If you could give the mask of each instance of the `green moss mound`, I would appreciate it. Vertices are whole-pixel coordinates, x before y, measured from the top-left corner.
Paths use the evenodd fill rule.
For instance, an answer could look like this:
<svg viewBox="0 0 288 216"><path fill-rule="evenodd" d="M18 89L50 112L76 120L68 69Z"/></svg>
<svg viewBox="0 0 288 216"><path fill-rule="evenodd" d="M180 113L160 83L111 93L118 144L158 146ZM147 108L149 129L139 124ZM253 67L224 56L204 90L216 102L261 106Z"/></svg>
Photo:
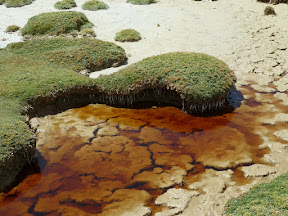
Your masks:
<svg viewBox="0 0 288 216"><path fill-rule="evenodd" d="M135 5L145 5L157 2L154 0L127 0L127 2Z"/></svg>
<svg viewBox="0 0 288 216"><path fill-rule="evenodd" d="M26 25L21 30L22 35L31 35L35 36L40 35L55 35L66 34L76 30L79 31L84 28L91 27L94 25L89 22L87 18L84 14L80 12L68 11L61 11L59 12L55 12L43 13L30 18Z"/></svg>
<svg viewBox="0 0 288 216"><path fill-rule="evenodd" d="M114 39L117 41L124 42L133 42L138 41L142 38L141 37L140 33L133 29L126 29L121 31L117 33L116 34L116 35Z"/></svg>
<svg viewBox="0 0 288 216"><path fill-rule="evenodd" d="M264 15L276 15L276 13L273 7L269 6L266 6L264 10Z"/></svg>
<svg viewBox="0 0 288 216"><path fill-rule="evenodd" d="M19 26L15 25L11 25L7 27L5 31L5 32L10 33L11 32L15 32L19 30L21 28Z"/></svg>
<svg viewBox="0 0 288 216"><path fill-rule="evenodd" d="M230 201L226 204L226 209L225 213L229 216L241 216L268 215L275 216L284 215L288 215L288 202L287 204L288 196L288 174L285 174L276 178L268 183L260 184L254 187L249 191L243 195L237 198Z"/></svg>
<svg viewBox="0 0 288 216"><path fill-rule="evenodd" d="M180 96L184 105L183 109L189 112L204 112L219 109L225 102L228 93L231 87L234 85L235 79L234 75L225 63L213 57L204 54L192 53L180 53L170 53L147 58L124 69L109 76L105 76L97 79L98 84L103 90L109 94L122 94L127 95L136 94L146 89L151 89L155 88L174 91Z"/></svg>
<svg viewBox="0 0 288 216"><path fill-rule="evenodd" d="M63 10L70 9L77 6L74 0L61 0L63 1L59 1L54 4L54 6L56 9Z"/></svg>
<svg viewBox="0 0 288 216"><path fill-rule="evenodd" d="M28 162L29 155L34 155L35 149L35 137L23 115L29 110L30 105L38 98L54 98L55 94L66 92L75 89L85 87L87 91L95 85L94 80L90 79L75 72L76 71L88 68L99 69L123 64L125 57L125 51L120 47L115 44L94 39L83 38L81 39L71 39L58 37L50 39L37 39L18 43L10 44L4 49L0 49L0 120L1 118L0 131L0 190L2 190L9 178Z"/></svg>
<svg viewBox="0 0 288 216"><path fill-rule="evenodd" d="M2 0L3 4L5 2L6 7L20 7L31 4L34 0Z"/></svg>
<svg viewBox="0 0 288 216"><path fill-rule="evenodd" d="M82 29L80 33L81 33L81 35L85 37L88 36L96 37L96 35L93 29L89 28L84 28L86 29Z"/></svg>
<svg viewBox="0 0 288 216"><path fill-rule="evenodd" d="M91 0L86 2L82 5L82 9L85 10L95 11L103 9L108 9L109 7L108 5L101 1L97 0Z"/></svg>

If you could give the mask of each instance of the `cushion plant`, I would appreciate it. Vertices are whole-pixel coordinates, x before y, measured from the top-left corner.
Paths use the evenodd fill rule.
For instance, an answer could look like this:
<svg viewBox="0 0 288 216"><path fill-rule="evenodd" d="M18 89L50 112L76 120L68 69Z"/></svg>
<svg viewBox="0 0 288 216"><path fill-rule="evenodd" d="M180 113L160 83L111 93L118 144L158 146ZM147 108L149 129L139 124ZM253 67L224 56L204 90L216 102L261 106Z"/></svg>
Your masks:
<svg viewBox="0 0 288 216"><path fill-rule="evenodd" d="M91 0L86 2L82 5L82 9L85 10L95 11L103 9L107 9L109 8L108 5L101 1L97 0Z"/></svg>
<svg viewBox="0 0 288 216"><path fill-rule="evenodd" d="M216 110L224 104L230 88L234 85L235 79L234 75L225 63L213 57L204 54L194 53L181 53L175 52L147 58L139 62L127 67L112 75L99 78L96 81L101 89L110 95L134 95L148 89L162 89L163 99L168 100L170 96L177 100L173 94L176 92L179 97L178 99L183 106L182 108L188 112L197 113L212 110Z"/></svg>
<svg viewBox="0 0 288 216"><path fill-rule="evenodd" d="M29 19L26 25L21 30L22 35L57 35L64 34L72 32L76 30L79 31L84 28L92 27L94 25L89 22L87 18L84 14L80 12L70 11L61 11L59 12L55 12L43 13L35 16Z"/></svg>
<svg viewBox="0 0 288 216"><path fill-rule="evenodd" d="M133 29L126 29L121 31L117 33L116 34L116 35L114 39L117 41L124 42L130 42L139 41L141 38L140 33Z"/></svg>
<svg viewBox="0 0 288 216"><path fill-rule="evenodd" d="M70 9L77 6L74 0L61 0L63 1L59 1L54 4L54 7L57 9L61 10L61 9L65 10L66 9Z"/></svg>
<svg viewBox="0 0 288 216"><path fill-rule="evenodd" d="M15 25L11 25L7 27L5 31L5 32L10 33L11 32L15 32L19 30L21 28L19 26Z"/></svg>
<svg viewBox="0 0 288 216"><path fill-rule="evenodd" d="M0 1L4 3L5 2L6 7L20 7L31 4L34 0L2 0Z"/></svg>
<svg viewBox="0 0 288 216"><path fill-rule="evenodd" d="M135 5L145 5L157 2L154 0L127 0L127 2Z"/></svg>

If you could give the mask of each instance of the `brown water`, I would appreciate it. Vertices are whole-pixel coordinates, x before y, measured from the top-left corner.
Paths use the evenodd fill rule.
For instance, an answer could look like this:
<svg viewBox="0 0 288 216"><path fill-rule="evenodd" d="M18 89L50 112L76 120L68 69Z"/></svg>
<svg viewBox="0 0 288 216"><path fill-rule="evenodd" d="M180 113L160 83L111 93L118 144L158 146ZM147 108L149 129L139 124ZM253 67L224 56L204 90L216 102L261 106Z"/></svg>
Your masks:
<svg viewBox="0 0 288 216"><path fill-rule="evenodd" d="M221 170L231 169L234 173L233 180L238 184L245 184L251 181L245 178L239 167L263 162L261 158L265 154L270 152L266 149L258 150L259 145L263 142L258 132L268 128L272 135L278 126L263 125L259 119L272 117L278 112L285 109L272 94L262 94L269 99L264 103L255 101L255 92L248 88L244 88L243 94L251 94L252 98L243 102L234 112L212 117L197 117L185 114L177 108L169 107L142 109L131 109L115 108L104 105L91 105L81 108L69 110L55 116L50 116L40 119L37 144L38 154L38 165L41 171L37 172L37 167L30 172L19 185L6 194L2 194L2 200L0 204L0 215L118 215L129 212L133 215L142 215L161 211L162 207L154 204L155 199L169 188L187 188L193 182L201 181L201 176L206 169ZM271 103L278 106L277 110L270 108Z"/></svg>

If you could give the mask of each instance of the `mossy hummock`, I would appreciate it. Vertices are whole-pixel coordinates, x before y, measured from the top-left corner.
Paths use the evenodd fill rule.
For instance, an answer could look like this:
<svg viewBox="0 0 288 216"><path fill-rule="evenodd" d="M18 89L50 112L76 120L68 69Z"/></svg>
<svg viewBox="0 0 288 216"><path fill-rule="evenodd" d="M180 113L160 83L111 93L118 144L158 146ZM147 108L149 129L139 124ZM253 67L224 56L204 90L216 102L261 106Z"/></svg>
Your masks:
<svg viewBox="0 0 288 216"><path fill-rule="evenodd" d="M60 12L55 12L43 13L30 18L26 25L22 28L21 32L23 36L26 35L40 36L43 35L55 35L66 34L75 31L80 31L85 28L92 27L93 25L87 18L84 13L72 11L58 11Z"/></svg>
<svg viewBox="0 0 288 216"><path fill-rule="evenodd" d="M183 110L189 113L201 113L218 110L222 108L226 101L227 95L234 84L236 80L234 74L225 63L209 55L197 53L184 53L176 52L150 57L121 70L118 72L108 76L101 77L96 80L97 84L101 90L112 97L114 102L123 100L123 95L130 96L129 100L132 104L137 99L137 95L152 90L154 95L157 100L162 100L166 103L181 106ZM171 100L169 102L169 96Z"/></svg>
<svg viewBox="0 0 288 216"><path fill-rule="evenodd" d="M127 0L127 2L135 5L145 5L157 2L154 0Z"/></svg>
<svg viewBox="0 0 288 216"><path fill-rule="evenodd" d="M56 9L63 10L70 9L77 6L76 2L73 0L61 0L63 1L59 1L54 4L54 6Z"/></svg>
<svg viewBox="0 0 288 216"><path fill-rule="evenodd" d="M7 8L14 7L23 7L23 6L31 4L34 0L0 0L0 5L5 3L5 4Z"/></svg>
<svg viewBox="0 0 288 216"><path fill-rule="evenodd" d="M19 26L15 25L11 25L7 27L5 31L5 32L9 33L18 31L20 28Z"/></svg>
<svg viewBox="0 0 288 216"><path fill-rule="evenodd" d="M117 33L116 34L114 39L117 41L124 42L132 42L139 41L141 38L141 36L139 32L133 29L125 29Z"/></svg>
<svg viewBox="0 0 288 216"><path fill-rule="evenodd" d="M97 0L91 0L86 2L82 5L82 9L85 10L95 11L100 10L104 10L109 8L109 6L105 3L101 1Z"/></svg>

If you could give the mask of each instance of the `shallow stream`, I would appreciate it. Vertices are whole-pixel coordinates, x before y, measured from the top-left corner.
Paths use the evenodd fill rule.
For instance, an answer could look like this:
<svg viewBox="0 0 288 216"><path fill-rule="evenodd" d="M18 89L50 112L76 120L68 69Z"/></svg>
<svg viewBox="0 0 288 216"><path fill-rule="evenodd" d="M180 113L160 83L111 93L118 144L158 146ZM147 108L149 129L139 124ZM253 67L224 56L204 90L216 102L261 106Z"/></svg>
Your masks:
<svg viewBox="0 0 288 216"><path fill-rule="evenodd" d="M59 114L31 120L31 124L37 127L37 154L38 164L21 175L22 181L10 191L0 197L0 215L110 215L172 215L181 213L193 206L191 201L209 193L214 194L217 204L217 199L221 200L220 194L224 194L227 189L251 183L252 179L247 177L241 168L257 164L263 164L273 168L273 164L262 157L270 152L270 148L259 147L263 142L263 135L271 140L282 143L273 133L285 127L284 123L267 124L263 119L272 119L276 114L285 112L285 106L281 104L281 100L274 97L275 93L258 93L247 87L242 87L241 91L245 99L241 102L238 95L237 101L243 103L232 112L210 117L197 117L189 115L174 107L154 107L147 109L133 109L115 108L99 104L69 110ZM209 191L208 184L221 184L217 190ZM212 182L207 184L207 178Z"/></svg>

